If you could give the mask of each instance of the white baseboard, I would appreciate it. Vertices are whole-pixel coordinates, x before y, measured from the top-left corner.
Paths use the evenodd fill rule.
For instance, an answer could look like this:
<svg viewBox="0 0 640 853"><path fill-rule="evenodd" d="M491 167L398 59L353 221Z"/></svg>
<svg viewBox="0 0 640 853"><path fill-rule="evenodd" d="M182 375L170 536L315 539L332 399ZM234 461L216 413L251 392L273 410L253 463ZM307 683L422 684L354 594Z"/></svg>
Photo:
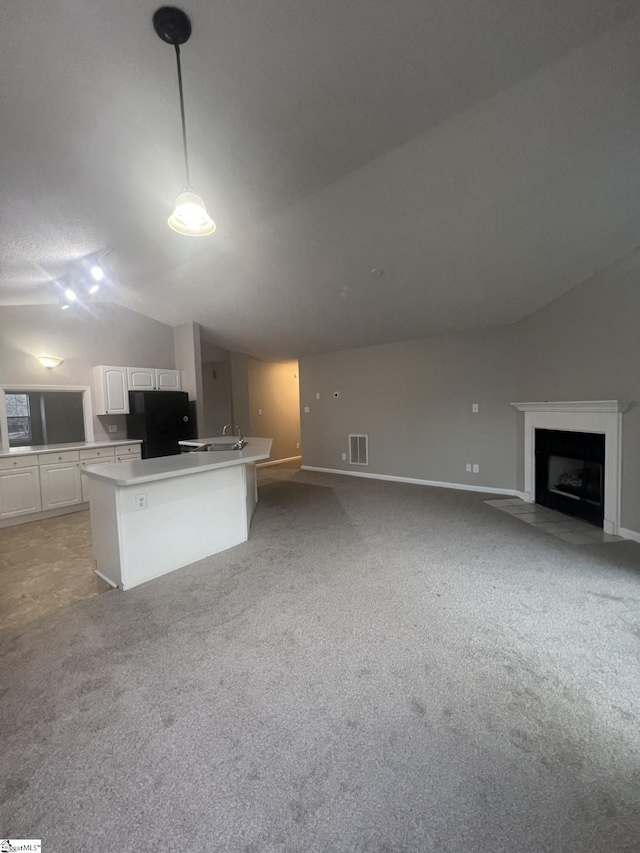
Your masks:
<svg viewBox="0 0 640 853"><path fill-rule="evenodd" d="M373 479L434 487L510 496L520 496L521 494L512 489L508 489L465 484L436 481L380 474L338 469L333 469L311 466L302 465L301 468L303 470Z"/></svg>
<svg viewBox="0 0 640 853"><path fill-rule="evenodd" d="M521 491L516 490L513 495L526 502L531 502L530 499L529 495L527 492Z"/></svg>
<svg viewBox="0 0 640 853"><path fill-rule="evenodd" d="M292 456L294 457L289 457L275 460L271 460L267 462L261 463L256 463L256 467L259 468L277 465L282 463L294 461L299 460L303 457L299 456Z"/></svg>
<svg viewBox="0 0 640 853"><path fill-rule="evenodd" d="M113 588L115 589L117 588L117 584L115 583L98 570L96 569L95 568L94 573Z"/></svg>
<svg viewBox="0 0 640 853"><path fill-rule="evenodd" d="M620 527L618 531L618 535L626 539L634 541L640 543L640 532L635 531L625 528Z"/></svg>
<svg viewBox="0 0 640 853"><path fill-rule="evenodd" d="M89 502L84 502L66 507L30 513L6 519L0 520L0 529L7 527L43 520L59 516L89 509Z"/></svg>

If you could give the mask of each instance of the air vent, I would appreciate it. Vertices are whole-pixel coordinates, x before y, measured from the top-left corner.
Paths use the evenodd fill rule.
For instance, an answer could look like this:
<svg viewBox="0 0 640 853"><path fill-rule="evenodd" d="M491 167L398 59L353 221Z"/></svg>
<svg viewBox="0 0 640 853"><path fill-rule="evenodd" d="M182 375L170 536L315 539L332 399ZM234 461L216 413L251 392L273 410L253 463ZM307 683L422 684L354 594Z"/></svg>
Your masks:
<svg viewBox="0 0 640 853"><path fill-rule="evenodd" d="M366 466L369 464L368 457L368 435L349 435L350 456L349 459L350 464L355 465L362 465Z"/></svg>

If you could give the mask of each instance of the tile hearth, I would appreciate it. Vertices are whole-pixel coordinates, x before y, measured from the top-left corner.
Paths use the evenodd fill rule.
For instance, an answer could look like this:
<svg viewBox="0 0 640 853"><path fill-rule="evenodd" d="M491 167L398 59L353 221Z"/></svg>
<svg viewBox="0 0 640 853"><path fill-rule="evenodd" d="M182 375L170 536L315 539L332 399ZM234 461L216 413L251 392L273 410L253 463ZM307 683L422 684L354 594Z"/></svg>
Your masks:
<svg viewBox="0 0 640 853"><path fill-rule="evenodd" d="M582 521L539 505L526 502L517 498L486 500L485 503L500 511L508 513L518 520L529 524L567 543L575 545L590 545L621 541L625 541L620 537L606 533L601 529Z"/></svg>

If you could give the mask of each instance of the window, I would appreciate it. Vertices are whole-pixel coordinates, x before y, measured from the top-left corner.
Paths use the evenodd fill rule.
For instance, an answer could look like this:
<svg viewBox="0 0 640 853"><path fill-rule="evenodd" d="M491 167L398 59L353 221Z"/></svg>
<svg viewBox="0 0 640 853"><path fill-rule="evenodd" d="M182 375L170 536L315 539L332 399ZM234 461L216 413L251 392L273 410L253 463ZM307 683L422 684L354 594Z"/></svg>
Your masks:
<svg viewBox="0 0 640 853"><path fill-rule="evenodd" d="M19 394L7 393L5 397L9 439L11 445L25 445L31 443L32 439L32 425L29 396L28 394Z"/></svg>
<svg viewBox="0 0 640 853"><path fill-rule="evenodd" d="M83 392L67 391L32 391L15 388L5 392L5 398L9 443L9 447L34 446L85 441L85 432L83 398Z"/></svg>

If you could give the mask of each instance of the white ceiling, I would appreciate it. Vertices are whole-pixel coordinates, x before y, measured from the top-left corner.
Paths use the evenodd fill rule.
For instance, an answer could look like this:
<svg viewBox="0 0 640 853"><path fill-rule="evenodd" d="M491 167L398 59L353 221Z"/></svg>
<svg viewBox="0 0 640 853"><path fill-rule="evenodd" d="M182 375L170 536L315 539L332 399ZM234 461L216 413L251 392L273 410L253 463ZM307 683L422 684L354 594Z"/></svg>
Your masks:
<svg viewBox="0 0 640 853"><path fill-rule="evenodd" d="M158 0L60 0L56 3L4 3L0 39L1 157L0 303L16 304L51 300L50 280L88 253L113 247L110 263L118 281L112 299L170 324L196 319L219 344L269 359L397 340L516 321L622 256L640 244L640 22L640 0L335 0L192 0L184 5L195 31L182 52L193 181L219 226L212 238L189 239L171 233L165 221L183 181L175 64L172 48L157 39L150 22ZM369 275L374 266L385 270L379 279Z"/></svg>

